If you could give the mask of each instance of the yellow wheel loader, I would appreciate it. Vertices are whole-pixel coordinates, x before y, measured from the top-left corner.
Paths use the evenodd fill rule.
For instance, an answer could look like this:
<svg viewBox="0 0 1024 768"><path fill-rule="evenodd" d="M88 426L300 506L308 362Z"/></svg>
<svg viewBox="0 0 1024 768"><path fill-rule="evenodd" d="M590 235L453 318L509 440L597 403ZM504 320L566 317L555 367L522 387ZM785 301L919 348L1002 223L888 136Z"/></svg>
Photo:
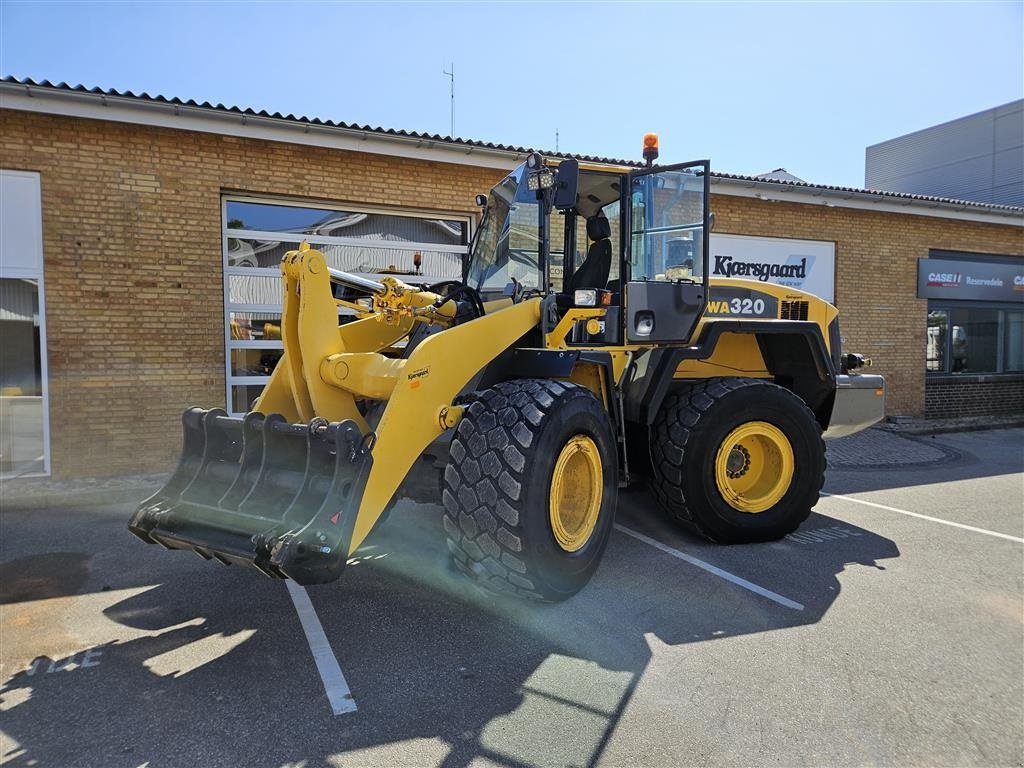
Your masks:
<svg viewBox="0 0 1024 768"><path fill-rule="evenodd" d="M709 278L709 161L655 167L656 139L644 143L647 167L582 166L572 159L553 164L534 153L478 201L484 212L459 281L416 287L389 276L378 282L336 270L324 253L304 245L283 258L282 356L251 412L238 419L219 409L185 411L183 457L166 486L137 508L129 527L140 539L309 585L335 580L387 510L408 473L433 456L450 553L464 573L493 589L551 602L567 598L585 585L597 567L612 531L618 488L645 481L668 517L698 534L722 543L772 541L798 528L818 500L825 469L823 432L841 436L865 427L883 417L882 377L861 374L862 357L841 352L836 307L801 290L766 281L796 276L795 267L746 264L746 279ZM338 319L341 306L358 313L351 323Z"/></svg>

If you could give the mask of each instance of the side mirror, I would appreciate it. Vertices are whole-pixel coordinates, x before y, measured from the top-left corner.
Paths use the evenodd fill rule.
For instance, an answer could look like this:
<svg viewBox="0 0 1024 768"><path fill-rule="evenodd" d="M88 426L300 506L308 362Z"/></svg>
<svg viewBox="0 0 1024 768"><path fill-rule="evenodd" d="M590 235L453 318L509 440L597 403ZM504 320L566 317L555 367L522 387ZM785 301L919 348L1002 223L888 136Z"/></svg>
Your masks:
<svg viewBox="0 0 1024 768"><path fill-rule="evenodd" d="M578 162L574 159L562 160L556 170L555 196L553 205L557 210L568 210L575 206L577 197L579 174Z"/></svg>
<svg viewBox="0 0 1024 768"><path fill-rule="evenodd" d="M477 206L482 208L486 207L487 201L487 196L483 194L477 194L475 197L475 202Z"/></svg>

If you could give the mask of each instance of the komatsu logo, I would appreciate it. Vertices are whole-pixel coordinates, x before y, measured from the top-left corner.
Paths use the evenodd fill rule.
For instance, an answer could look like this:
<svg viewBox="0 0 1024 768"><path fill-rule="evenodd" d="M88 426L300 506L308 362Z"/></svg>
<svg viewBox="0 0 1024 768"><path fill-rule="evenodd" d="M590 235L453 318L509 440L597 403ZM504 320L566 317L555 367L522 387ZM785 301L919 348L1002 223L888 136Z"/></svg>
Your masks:
<svg viewBox="0 0 1024 768"><path fill-rule="evenodd" d="M724 255L715 255L715 262L713 274L728 277L753 277L764 283L773 278L806 280L807 272L807 257L801 258L798 263L790 264L776 264L765 262L754 262L736 261L732 256Z"/></svg>
<svg viewBox="0 0 1024 768"><path fill-rule="evenodd" d="M928 278L927 285L931 287L958 287L961 283L962 277L961 273L940 273L934 272L928 274Z"/></svg>

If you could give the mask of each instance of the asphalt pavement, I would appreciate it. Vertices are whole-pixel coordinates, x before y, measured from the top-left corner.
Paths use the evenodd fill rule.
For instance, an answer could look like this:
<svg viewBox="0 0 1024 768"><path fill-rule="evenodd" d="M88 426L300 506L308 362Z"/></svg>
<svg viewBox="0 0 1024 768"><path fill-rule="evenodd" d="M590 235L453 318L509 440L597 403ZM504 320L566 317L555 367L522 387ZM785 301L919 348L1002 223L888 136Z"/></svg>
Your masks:
<svg viewBox="0 0 1024 768"><path fill-rule="evenodd" d="M1020 766L1024 752L1024 429L911 438L873 430L856 444L833 443L825 496L799 532L772 544L719 547L691 537L667 524L643 490L622 493L615 533L597 575L583 592L560 606L539 606L481 593L449 566L437 506L401 502L336 584L297 591L248 571L145 545L126 532L129 502L95 510L65 500L48 508L3 510L0 536L0 763L16 766L524 766L847 765Z"/></svg>

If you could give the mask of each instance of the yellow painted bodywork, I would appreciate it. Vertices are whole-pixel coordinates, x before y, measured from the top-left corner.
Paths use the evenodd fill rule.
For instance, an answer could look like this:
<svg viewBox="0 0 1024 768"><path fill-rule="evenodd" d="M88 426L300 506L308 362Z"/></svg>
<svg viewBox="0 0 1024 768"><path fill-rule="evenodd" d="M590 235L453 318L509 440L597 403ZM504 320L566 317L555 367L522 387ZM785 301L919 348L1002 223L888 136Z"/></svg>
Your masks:
<svg viewBox="0 0 1024 768"><path fill-rule="evenodd" d="M545 346L550 349L569 349L567 339L578 322L593 319L603 319L606 315L606 310L602 308L576 308L567 310L554 329L547 334L545 340Z"/></svg>
<svg viewBox="0 0 1024 768"><path fill-rule="evenodd" d="M683 360L677 368L673 378L682 379L695 379L726 376L742 376L754 378L768 378L772 375L767 370L756 337L751 334L726 333L721 336L712 356L706 360Z"/></svg>
<svg viewBox="0 0 1024 768"><path fill-rule="evenodd" d="M724 333L720 338L711 356L701 360L685 360L680 363L674 375L675 379L698 379L727 376L742 376L754 378L770 378L755 335L751 333ZM620 381L631 356L651 348L650 345L628 344L613 347L606 346L583 347L569 342L573 329L588 322L606 318L605 308L575 308L567 310L556 326L546 336L546 347L550 349L592 349L610 354L616 382ZM753 290L774 297L781 307L782 301L807 302L808 307L807 320L819 326L827 349L831 352L831 340L828 333L829 324L839 315L836 307L814 295L800 290L774 284L734 278L711 278L712 291L715 286ZM724 316L703 316L698 322L691 339L684 345L695 343L712 323L729 320L764 320L773 318L755 317L736 314Z"/></svg>
<svg viewBox="0 0 1024 768"><path fill-rule="evenodd" d="M604 406L606 411L611 410L608 401L608 390L606 380L606 372L604 367L595 363L579 361L574 367L568 380L585 387L595 394Z"/></svg>
<svg viewBox="0 0 1024 768"><path fill-rule="evenodd" d="M726 333L721 336L712 356L702 360L683 360L677 368L674 379L697 379L726 376L742 376L754 378L770 378L754 333ZM712 296L715 286L732 287L756 291L774 297L781 307L783 301L808 303L807 321L813 322L819 326L827 349L831 354L831 341L828 331L829 324L838 316L837 308L823 299L801 290L775 284L734 278L711 278ZM740 314L721 316L710 316L706 313L698 322L693 335L694 341L700 338L710 324L721 321L734 320L762 320L771 318L753 318Z"/></svg>

